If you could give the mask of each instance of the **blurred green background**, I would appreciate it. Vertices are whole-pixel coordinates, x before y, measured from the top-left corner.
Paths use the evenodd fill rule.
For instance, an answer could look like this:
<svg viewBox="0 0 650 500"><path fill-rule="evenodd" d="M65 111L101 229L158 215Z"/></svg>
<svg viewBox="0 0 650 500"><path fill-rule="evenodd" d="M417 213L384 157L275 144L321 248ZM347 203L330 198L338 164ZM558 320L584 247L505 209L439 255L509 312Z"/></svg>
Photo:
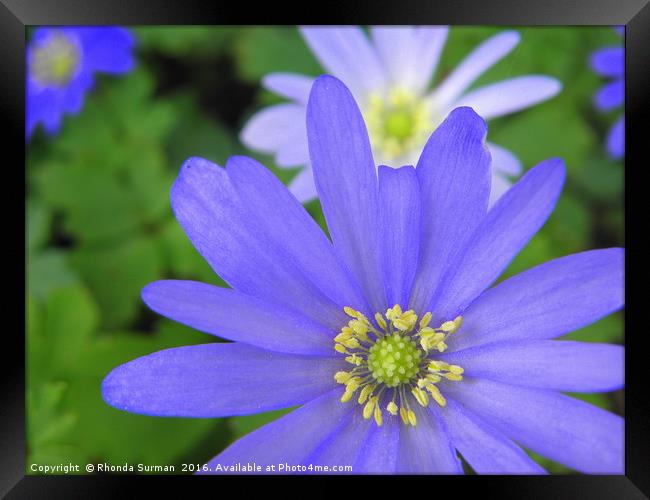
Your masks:
<svg viewBox="0 0 650 500"><path fill-rule="evenodd" d="M249 152L238 142L238 132L256 109L281 100L259 87L260 77L271 71L292 71L313 75L323 73L294 27L236 28L238 27L133 27L137 42L137 69L123 77L99 76L79 116L66 116L61 133L49 139L39 130L28 144L27 157L27 464L92 463L170 465L184 463L204 463L237 438L286 412L220 419L158 418L130 414L108 407L100 397L100 381L113 368L132 359L164 348L219 340L153 314L138 297L144 284L163 278L192 279L225 286L194 249L174 219L169 205L169 190L182 161L189 156L203 156L222 165L234 153L257 157L287 183L297 170L278 170L270 157ZM522 39L515 51L483 75L475 86L526 73L550 74L564 82L560 95L531 109L490 122L489 139L514 151L527 169L549 156L562 156L568 167L568 181L553 216L507 270L506 277L557 256L600 247L623 246L623 164L607 159L602 142L618 113L600 115L592 108L592 95L604 82L588 68L588 55L600 46L620 44L622 40L608 27L518 28ZM497 28L452 27L434 83L446 74L479 43L496 32ZM588 341L623 343L623 316L619 312L568 337ZM623 393L579 397L623 415ZM320 225L324 224L318 201L306 205ZM567 472L561 465L539 459L551 472Z"/></svg>

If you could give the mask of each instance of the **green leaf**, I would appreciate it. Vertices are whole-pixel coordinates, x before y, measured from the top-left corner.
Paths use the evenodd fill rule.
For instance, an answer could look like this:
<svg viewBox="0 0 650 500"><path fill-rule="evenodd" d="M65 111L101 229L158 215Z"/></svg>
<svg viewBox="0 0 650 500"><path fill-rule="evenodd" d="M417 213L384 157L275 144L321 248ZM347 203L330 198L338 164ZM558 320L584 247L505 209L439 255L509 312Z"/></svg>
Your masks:
<svg viewBox="0 0 650 500"><path fill-rule="evenodd" d="M72 266L77 271L94 295L101 309L104 328L110 329L131 323L141 307L140 294L142 287L161 276L161 260L154 240L149 238L133 238L113 246L107 246L95 249L82 247L72 251L70 261Z"/></svg>
<svg viewBox="0 0 650 500"><path fill-rule="evenodd" d="M52 215L50 211L40 200L30 197L27 202L27 221L26 225L27 233L27 247L30 252L37 249L46 244L49 237L50 225L51 225Z"/></svg>
<svg viewBox="0 0 650 500"><path fill-rule="evenodd" d="M27 276L27 286L30 293L39 298L44 298L53 290L62 287L66 287L74 284L78 282L78 278L70 268L68 264L65 252L55 249L48 249L32 254L28 255L28 259L26 272Z"/></svg>
<svg viewBox="0 0 650 500"><path fill-rule="evenodd" d="M196 26L175 26L171 27L159 26L143 26L134 28L140 50L149 51L153 50L174 56L190 57L203 56L211 56L219 53L225 49L229 40L237 31L236 27Z"/></svg>

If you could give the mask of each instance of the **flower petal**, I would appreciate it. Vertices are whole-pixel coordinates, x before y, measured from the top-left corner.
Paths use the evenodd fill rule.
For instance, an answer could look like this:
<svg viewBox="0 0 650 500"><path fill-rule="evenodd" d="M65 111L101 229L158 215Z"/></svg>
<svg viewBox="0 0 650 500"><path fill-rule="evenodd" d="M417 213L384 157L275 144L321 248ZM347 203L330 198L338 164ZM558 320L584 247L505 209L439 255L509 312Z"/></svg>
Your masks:
<svg viewBox="0 0 650 500"><path fill-rule="evenodd" d="M584 473L619 474L624 473L624 422L621 417L584 402L553 391L515 386L487 380L466 377L461 383L445 383L441 391L457 401L513 440L539 454Z"/></svg>
<svg viewBox="0 0 650 500"><path fill-rule="evenodd" d="M426 473L449 474L463 474L463 469L449 438L448 433L441 418L421 406L413 400L411 405L417 419L416 427L402 425L400 431L399 453L398 458L397 471L401 473Z"/></svg>
<svg viewBox="0 0 650 500"><path fill-rule="evenodd" d="M420 213L420 190L415 170L412 166L407 166L396 169L384 166L379 166L379 198L381 202L381 247L383 255L383 268L385 272L386 294L389 305L399 304L407 305L410 291L417 267L419 247Z"/></svg>
<svg viewBox="0 0 650 500"><path fill-rule="evenodd" d="M612 127L609 132L607 138L607 152L615 159L619 159L625 155L625 125L624 116L621 116Z"/></svg>
<svg viewBox="0 0 650 500"><path fill-rule="evenodd" d="M405 87L419 94L426 88L431 79L436 68L449 31L448 26L422 27L384 26L376 26L371 28L371 35L375 46L390 76L392 83L401 87Z"/></svg>
<svg viewBox="0 0 650 500"><path fill-rule="evenodd" d="M460 247L485 215L490 188L490 157L484 142L487 131L485 122L469 108L458 108L452 112L430 137L420 157L416 172L420 184L422 213L421 222L420 261L412 289L410 307L420 314L430 302L439 280Z"/></svg>
<svg viewBox="0 0 650 500"><path fill-rule="evenodd" d="M503 147L490 142L488 142L488 148L490 152L492 160L492 168L493 172L515 176L520 174L522 170L522 166L517 156L510 151Z"/></svg>
<svg viewBox="0 0 650 500"><path fill-rule="evenodd" d="M505 80L478 88L462 97L456 102L455 106L470 106L482 117L486 120L517 112L549 99L558 93L562 87L561 83L555 78L541 75L526 75Z"/></svg>
<svg viewBox="0 0 650 500"><path fill-rule="evenodd" d="M358 108L349 90L338 80L329 76L321 76L314 82L307 110L307 128L311 161L315 182L333 243L342 260L357 278L373 310L378 311L387 308L378 249L379 225L378 180L366 128Z"/></svg>
<svg viewBox="0 0 650 500"><path fill-rule="evenodd" d="M464 321L461 329L448 342L451 351L503 340L548 339L560 336L589 324L623 307L624 250L619 248L590 251L571 255L549 261L506 280L485 292L463 313Z"/></svg>
<svg viewBox="0 0 650 500"><path fill-rule="evenodd" d="M441 108L447 108L483 73L513 50L520 40L520 35L515 31L503 31L489 38L471 52L431 94L430 98L435 105Z"/></svg>
<svg viewBox="0 0 650 500"><path fill-rule="evenodd" d="M592 55L590 60L591 66L595 72L602 76L611 77L616 77L624 75L624 48L621 46L615 46L613 47L606 47L595 51Z"/></svg>
<svg viewBox="0 0 650 500"><path fill-rule="evenodd" d="M122 27L108 26L102 27L84 27L66 28L81 37L83 46L83 64L92 70L118 74L124 73L133 69L135 62L132 51L136 41L130 31Z"/></svg>
<svg viewBox="0 0 650 500"><path fill-rule="evenodd" d="M312 167L308 165L303 169L294 177L289 185L289 188L292 193L302 204L312 200L318 196L314 182Z"/></svg>
<svg viewBox="0 0 650 500"><path fill-rule="evenodd" d="M143 301L154 311L169 318L201 331L231 340L244 342L262 348L278 352L329 356L333 355L331 330L293 310L272 302L245 295L234 290L191 281L169 280L161 280L147 285L142 292Z"/></svg>
<svg viewBox="0 0 650 500"><path fill-rule="evenodd" d="M443 418L449 433L453 445L470 465L474 471L480 474L546 474L545 470L533 460L518 446L500 432L453 400L447 398L447 405L443 408L432 409Z"/></svg>
<svg viewBox="0 0 650 500"><path fill-rule="evenodd" d="M305 128L305 107L291 103L282 103L265 108L251 117L244 127L240 135L241 142L248 148L271 154L275 153L285 145L305 140L306 135Z"/></svg>
<svg viewBox="0 0 650 500"><path fill-rule="evenodd" d="M300 31L307 44L328 73L343 81L357 98L361 99L370 92L382 90L386 83L386 71L373 45L360 27L356 26L335 27L330 26L326 27L301 27Z"/></svg>
<svg viewBox="0 0 650 500"><path fill-rule="evenodd" d="M306 105L308 100L309 95L314 79L305 75L290 73L282 73L278 72L265 75L262 80L262 85L267 89L277 94L292 100L299 104Z"/></svg>
<svg viewBox="0 0 650 500"><path fill-rule="evenodd" d="M346 364L340 358L324 358L281 354L260 349L239 343L213 343L168 349L135 359L116 368L107 375L102 384L102 394L105 401L116 408L135 413L159 416L198 417L218 417L249 414L289 407L303 403L330 391L336 384L332 375Z"/></svg>
<svg viewBox="0 0 650 500"><path fill-rule="evenodd" d="M597 109L601 111L608 111L623 105L624 99L624 83L623 79L619 79L605 85L598 91L594 97L594 103Z"/></svg>
<svg viewBox="0 0 650 500"><path fill-rule="evenodd" d="M540 228L550 214L560 193L565 177L565 169L560 159L551 159L543 162L527 172L525 176L503 195L490 210L471 236L456 262L449 268L428 310L435 310L443 317L447 319L456 317L486 288L498 277L511 260Z"/></svg>
<svg viewBox="0 0 650 500"><path fill-rule="evenodd" d="M340 403L340 390L334 390L310 402L275 421L264 426L241 438L211 460L207 465L213 470L217 465L230 466L240 463L255 463L262 466L283 464L296 465L304 464L319 445L350 420L352 411L358 411L357 405Z"/></svg>
<svg viewBox="0 0 650 500"><path fill-rule="evenodd" d="M618 345L548 340L518 340L516 341L498 342L441 355L442 359L452 364L457 364L463 367L467 376L490 379L506 383L514 382L518 385L570 392L603 392L617 390L624 386L624 348Z"/></svg>
<svg viewBox="0 0 650 500"><path fill-rule="evenodd" d="M353 469L354 473L393 473L396 471L399 446L400 426L400 422L398 418L391 417L385 418L382 426L371 425L368 431L364 441L359 450Z"/></svg>
<svg viewBox="0 0 650 500"><path fill-rule="evenodd" d="M346 319L342 307L327 296L325 290L331 287L340 275L332 252L327 250L328 243L312 219L303 210L282 184L261 168L251 168L259 174L245 189L241 180L249 178L245 167L239 176L237 165L250 165L251 160L230 159L228 171L202 158L190 158L184 164L171 192L172 207L179 222L194 245L217 273L237 291L296 309L313 320L337 330ZM317 283L313 280L325 270L326 282ZM314 260L321 263L314 268L305 264ZM304 235L300 242L295 241L295 234ZM278 226L278 214L286 216ZM346 295L337 293L337 297L343 300ZM252 195L263 190L264 196ZM293 236L286 238L288 231Z"/></svg>

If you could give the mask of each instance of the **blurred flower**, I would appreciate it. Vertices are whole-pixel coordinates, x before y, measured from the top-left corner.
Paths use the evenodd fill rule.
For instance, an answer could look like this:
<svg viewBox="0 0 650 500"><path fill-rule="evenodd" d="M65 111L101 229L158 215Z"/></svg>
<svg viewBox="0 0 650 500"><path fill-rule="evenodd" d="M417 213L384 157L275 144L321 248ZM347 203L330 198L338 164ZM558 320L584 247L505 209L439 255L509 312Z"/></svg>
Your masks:
<svg viewBox="0 0 650 500"><path fill-rule="evenodd" d="M547 76L529 75L511 78L467 92L472 83L487 70L513 50L520 40L519 33L512 31L504 31L486 40L465 58L446 78L431 89L429 85L435 72L448 32L448 27L372 27L370 40L359 27L301 28L302 36L327 72L339 78L349 87L360 106L369 131L372 149L377 164L397 167L416 164L420 151L431 133L453 109L459 106L470 106L486 120L519 111L554 96L561 88L560 82ZM266 76L262 82L266 88L292 101L263 109L251 118L241 133L241 140L249 148L274 155L278 167L306 166L289 187L299 200L307 201L317 196L309 163L305 123L305 109L312 78L297 74L274 73ZM521 173L521 164L511 152L497 145L489 144L493 160L492 202L512 184L507 178Z"/></svg>
<svg viewBox="0 0 650 500"><path fill-rule="evenodd" d="M26 52L27 81L26 86L26 136L30 137L38 123L42 122L47 132L52 135L59 130L64 113L77 114L83 106L85 93L93 86L93 72L103 72L115 74L122 74L132 69L134 65L132 52L134 41L132 36L126 29L118 27L42 27L34 30L33 35Z"/></svg>
<svg viewBox="0 0 650 500"><path fill-rule="evenodd" d="M595 107L600 111L606 112L622 106L624 102L624 48L622 44L598 49L592 53L590 62L593 70L601 76L613 78L613 80L603 86L594 96ZM606 139L606 147L610 156L615 159L622 158L625 152L624 131L624 115L621 115L611 128ZM624 27L617 27L616 31L622 36L624 35Z"/></svg>
<svg viewBox="0 0 650 500"><path fill-rule="evenodd" d="M456 108L431 136L416 167L376 169L364 121L349 90L334 77L324 76L315 80L307 106L307 131L316 184L333 244L284 186L260 163L245 157L230 157L225 169L198 157L184 163L170 195L174 212L193 244L233 290L190 281L161 280L144 287L143 300L156 312L197 329L234 341L168 349L132 361L113 370L102 383L103 398L112 406L132 412L162 416L219 417L256 413L299 405L304 406L238 440L209 464L353 465L353 471L463 473L456 449L478 473L544 473L516 443L582 472L623 473L623 418L558 392L607 392L623 386L623 350L621 346L551 340L618 310L623 304L623 248L594 250L549 261L486 290L553 211L566 174L561 160L548 160L533 168L488 211L490 157L485 147L486 123L469 108Z"/></svg>

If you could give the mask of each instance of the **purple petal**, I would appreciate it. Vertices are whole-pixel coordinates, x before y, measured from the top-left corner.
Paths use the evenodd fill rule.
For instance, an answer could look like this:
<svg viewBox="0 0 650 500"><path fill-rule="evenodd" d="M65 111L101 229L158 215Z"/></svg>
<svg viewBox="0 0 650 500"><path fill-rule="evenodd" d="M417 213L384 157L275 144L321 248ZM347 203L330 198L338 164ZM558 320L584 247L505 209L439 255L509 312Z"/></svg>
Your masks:
<svg viewBox="0 0 650 500"><path fill-rule="evenodd" d="M622 346L603 344L548 340L517 340L512 341L492 343L447 354L441 356L445 361L462 366L467 376L490 379L506 383L514 381L519 385L570 392L603 392L617 390L624 386L624 350Z"/></svg>
<svg viewBox="0 0 650 500"><path fill-rule="evenodd" d="M309 153L306 135L306 130L304 130L304 136L301 140L297 140L286 143L279 147L276 153L275 158L276 165L281 168L292 168L296 166L301 166L309 164Z"/></svg>
<svg viewBox="0 0 650 500"><path fill-rule="evenodd" d="M342 307L327 296L325 290L335 290L334 283L340 281L344 291L337 290L335 300L347 299L345 290L350 289L327 241L316 224L281 183L261 166L252 160L230 158L228 171L202 158L191 158L184 163L171 191L172 208L179 222L196 248L223 279L239 292L282 304L299 311L313 320L337 330L346 320ZM321 282L312 281L319 275L327 278ZM302 235L299 241L295 235Z"/></svg>
<svg viewBox="0 0 650 500"><path fill-rule="evenodd" d="M422 213L419 267L415 278L409 306L421 312L430 302L440 278L459 249L486 213L490 187L490 157L484 142L487 131L485 122L469 108L458 108L452 112L430 137L420 157L416 171L420 185Z"/></svg>
<svg viewBox="0 0 650 500"><path fill-rule="evenodd" d="M624 83L623 79L619 79L605 85L598 91L594 97L594 103L597 109L601 111L608 111L623 105L624 99Z"/></svg>
<svg viewBox="0 0 650 500"><path fill-rule="evenodd" d="M625 125L624 116L621 116L612 127L609 132L607 138L607 152L615 159L619 159L623 157L625 153Z"/></svg>
<svg viewBox="0 0 650 500"><path fill-rule="evenodd" d="M403 473L426 473L449 474L463 474L463 469L449 438L448 432L444 426L442 419L412 400L411 406L417 417L417 423L415 427L402 425L400 431L399 454L398 458L397 471Z"/></svg>
<svg viewBox="0 0 650 500"><path fill-rule="evenodd" d="M244 342L262 348L279 352L331 356L334 352L332 348L333 334L331 330L293 310L273 302L262 300L228 289L191 281L164 280L149 284L142 291L143 301L154 311L169 318L201 331L231 340Z"/></svg>
<svg viewBox="0 0 650 500"><path fill-rule="evenodd" d="M81 38L83 46L83 64L91 70L117 74L125 73L133 69L135 63L133 55L133 48L136 42L133 36L126 28L111 26L98 27L66 28L76 33Z"/></svg>
<svg viewBox="0 0 650 500"><path fill-rule="evenodd" d="M301 27L300 31L307 44L323 67L332 75L343 81L358 98L369 92L382 90L386 84L386 71L375 49L361 28L356 26L338 27Z"/></svg>
<svg viewBox="0 0 650 500"><path fill-rule="evenodd" d="M518 446L500 432L453 400L447 398L447 405L443 408L436 408L435 412L441 415L445 422L453 445L474 470L480 474L546 474L545 470L533 460Z"/></svg>
<svg viewBox="0 0 650 500"><path fill-rule="evenodd" d="M420 94L427 86L436 68L449 31L447 26L426 27L376 26L371 28L372 39L383 62L389 73L392 83L409 89Z"/></svg>
<svg viewBox="0 0 650 500"><path fill-rule="evenodd" d="M311 162L316 186L334 245L341 258L356 277L374 311L385 310L386 302L379 251L379 219L378 180L366 128L358 108L349 90L338 80L329 76L321 76L314 82L307 110L307 127Z"/></svg>
<svg viewBox="0 0 650 500"><path fill-rule="evenodd" d="M412 166L407 166L396 169L384 166L379 166L379 196L381 203L381 226L383 230L381 236L381 248L383 252L383 267L385 271L386 294L389 305L399 304L406 305L408 301L410 291L417 267L419 247L420 209L420 190L415 170Z"/></svg>
<svg viewBox="0 0 650 500"><path fill-rule="evenodd" d="M102 382L102 396L107 403L121 410L148 415L187 417L218 417L256 413L299 405L330 391L337 385L332 375L346 364L341 359L279 354L239 343L219 344L215 343L168 349L135 359L114 369Z"/></svg>
<svg viewBox="0 0 650 500"><path fill-rule="evenodd" d="M345 404L340 402L341 390L334 390L308 403L285 416L258 429L235 442L208 463L209 467L214 468L219 464L229 466L240 463L255 463L262 466L275 465L277 470L278 464L299 465L304 464L309 465L308 458L317 448L323 442L341 427L350 421L352 412L358 413L359 409L358 405L350 403Z"/></svg>
<svg viewBox="0 0 650 500"><path fill-rule="evenodd" d="M611 77L616 77L624 75L624 60L625 62L624 49L622 46L616 46L614 47L608 47L597 50L592 54L590 62L594 71L602 76Z"/></svg>
<svg viewBox="0 0 650 500"><path fill-rule="evenodd" d="M460 98L454 106L470 106L483 118L487 120L516 112L527 108L549 99L558 93L562 87L560 82L554 78L538 75L530 75L512 78L481 87Z"/></svg>
<svg viewBox="0 0 650 500"><path fill-rule="evenodd" d="M313 172L309 164L296 175L289 185L289 188L293 195L302 203L304 203L312 200L318 196L314 182L313 176Z"/></svg>
<svg viewBox="0 0 650 500"><path fill-rule="evenodd" d="M385 418L382 426L371 425L367 433L366 438L360 448L352 470L356 473L392 473L396 471L399 450L400 420L394 417Z"/></svg>
<svg viewBox="0 0 650 500"><path fill-rule="evenodd" d="M474 379L467 377L462 382L445 383L441 390L486 421L511 439L539 454L584 473L601 474L622 474L624 470L624 422L621 417L579 400L552 391L522 387L481 379Z"/></svg>
<svg viewBox="0 0 650 500"><path fill-rule="evenodd" d="M449 106L482 74L513 50L520 40L519 34L515 31L504 31L493 36L484 42L471 52L434 91L431 95L431 99L439 106L445 108Z"/></svg>
<svg viewBox="0 0 650 500"><path fill-rule="evenodd" d="M265 108L253 115L244 127L239 137L246 147L266 153L274 154L284 146L306 140L305 121L305 106L289 103L284 103Z"/></svg>
<svg viewBox="0 0 650 500"><path fill-rule="evenodd" d="M294 101L299 104L306 105L308 100L309 95L314 79L303 75L290 73L272 73L263 77L262 84L265 88L277 94Z"/></svg>
<svg viewBox="0 0 650 500"><path fill-rule="evenodd" d="M541 163L530 171L500 198L474 232L458 259L446 274L428 310L435 310L443 317L448 319L456 317L484 290L498 277L512 259L540 228L550 214L560 193L565 177L565 169L560 159L553 159Z"/></svg>
<svg viewBox="0 0 650 500"><path fill-rule="evenodd" d="M548 339L560 336L589 324L623 307L624 249L613 248L579 253L550 261L519 274L501 283L482 294L463 314L464 320L462 327L448 342L451 351L504 340Z"/></svg>

